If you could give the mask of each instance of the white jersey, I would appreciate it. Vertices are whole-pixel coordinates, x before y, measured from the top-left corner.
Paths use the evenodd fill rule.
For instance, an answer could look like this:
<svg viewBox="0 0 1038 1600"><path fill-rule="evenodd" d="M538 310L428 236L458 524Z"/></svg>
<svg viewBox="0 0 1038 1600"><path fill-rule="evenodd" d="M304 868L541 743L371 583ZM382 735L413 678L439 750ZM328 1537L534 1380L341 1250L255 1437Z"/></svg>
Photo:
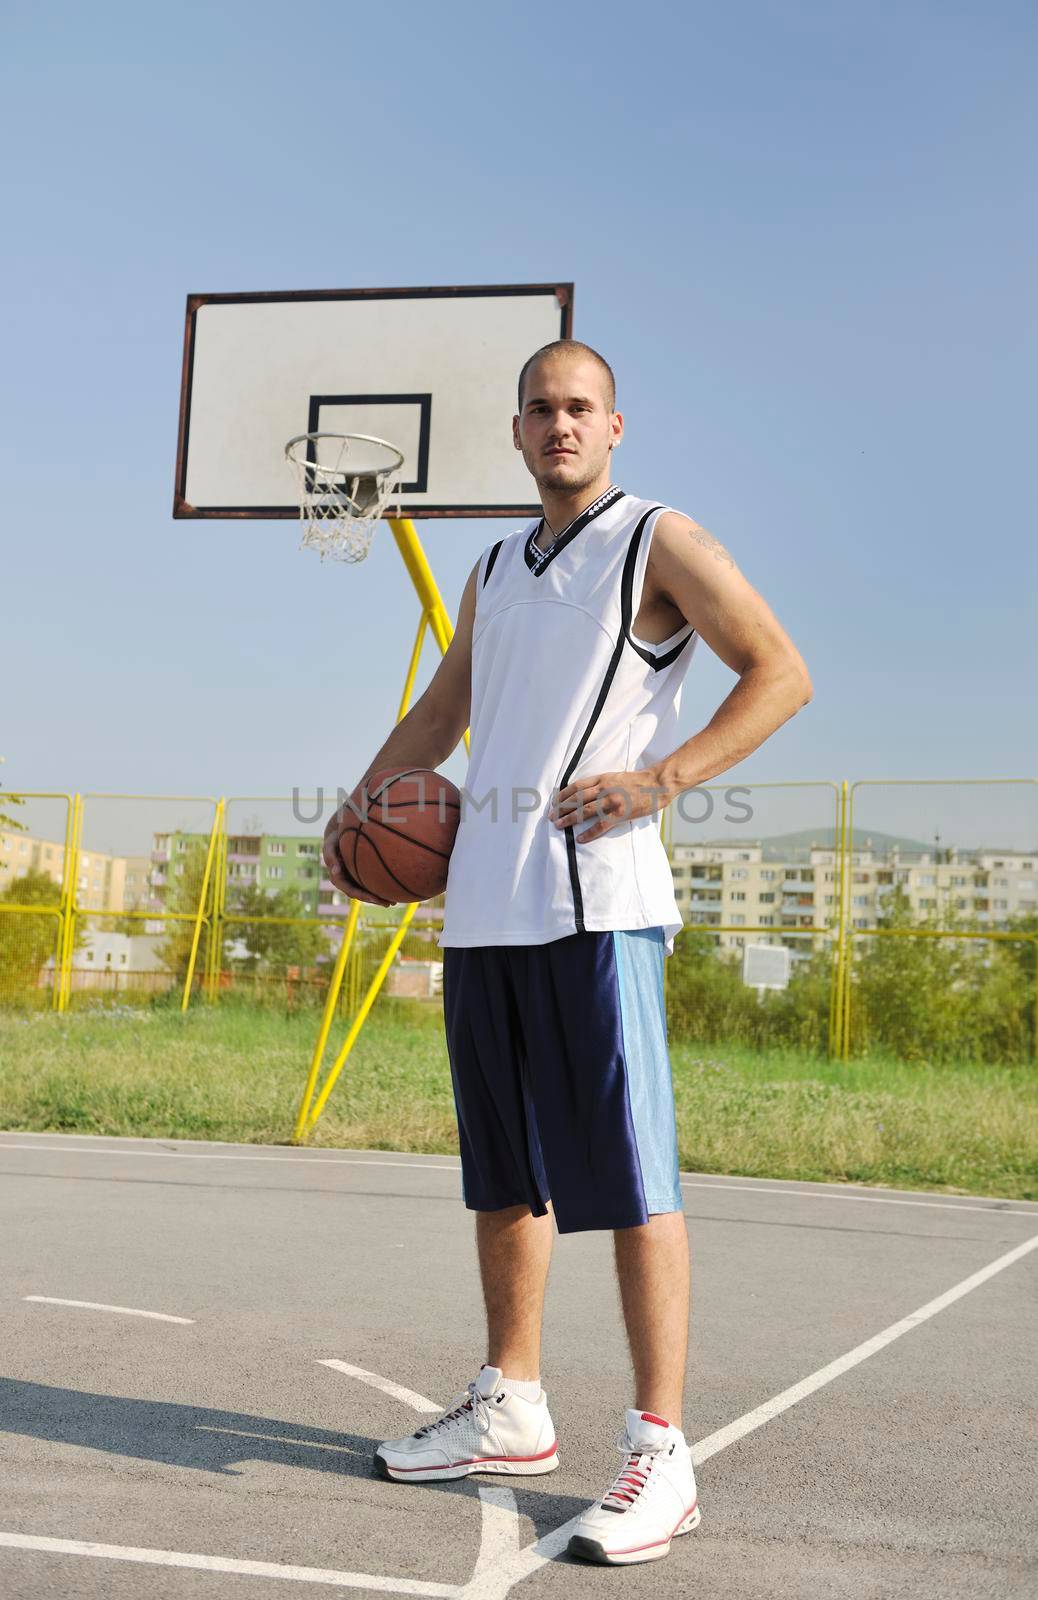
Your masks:
<svg viewBox="0 0 1038 1600"><path fill-rule="evenodd" d="M675 750L681 686L698 638L690 623L657 645L634 635L654 526L664 507L613 488L581 513L543 552L535 543L544 526L537 520L485 550L479 561L472 643L470 759L462 794L461 819L449 865L441 946L540 944L577 932L664 927L668 955L682 924L657 814L618 822L586 845L576 841L596 820L559 829L547 815L555 792L580 776L643 769Z"/></svg>

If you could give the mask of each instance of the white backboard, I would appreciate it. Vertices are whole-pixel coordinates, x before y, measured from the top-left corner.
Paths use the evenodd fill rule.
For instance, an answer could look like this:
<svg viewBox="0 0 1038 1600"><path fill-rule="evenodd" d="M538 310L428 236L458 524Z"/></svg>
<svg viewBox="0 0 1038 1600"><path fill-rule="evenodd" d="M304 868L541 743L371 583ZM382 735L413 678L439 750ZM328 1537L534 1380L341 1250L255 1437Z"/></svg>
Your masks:
<svg viewBox="0 0 1038 1600"><path fill-rule="evenodd" d="M291 437L316 431L372 435L393 442L404 452L399 509L404 516L539 516L535 487L510 437L519 369L536 348L572 333L573 284L521 285L194 295L188 297L174 507L174 517L257 518L299 517L299 507L283 447Z"/></svg>

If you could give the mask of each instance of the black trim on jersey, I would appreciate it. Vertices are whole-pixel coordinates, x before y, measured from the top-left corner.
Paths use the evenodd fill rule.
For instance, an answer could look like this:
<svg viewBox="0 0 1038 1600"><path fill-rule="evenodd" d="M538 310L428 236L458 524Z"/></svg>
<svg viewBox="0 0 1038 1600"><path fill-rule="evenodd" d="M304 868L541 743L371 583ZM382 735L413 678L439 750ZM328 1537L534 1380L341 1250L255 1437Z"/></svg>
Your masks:
<svg viewBox="0 0 1038 1600"><path fill-rule="evenodd" d="M656 654L634 638L631 630L633 626L633 593L634 573L638 551L647 521L654 513L662 511L663 507L658 506L650 509L640 521L633 535L622 575L621 590L621 603L624 631L627 641L635 652L657 672L672 664L695 636L694 628L682 639L662 655Z"/></svg>
<svg viewBox="0 0 1038 1600"><path fill-rule="evenodd" d="M496 543L492 549L488 558L483 580L482 588L485 588L490 576L501 548L504 541L502 540Z"/></svg>
<svg viewBox="0 0 1038 1600"><path fill-rule="evenodd" d="M623 497L624 491L617 486L613 486L583 511L557 535L548 550L542 550L536 546L535 541L545 525L543 517L528 537L524 547L524 558L527 566L534 576L540 576L551 562L590 522Z"/></svg>
<svg viewBox="0 0 1038 1600"><path fill-rule="evenodd" d="M630 542L624 566L621 584L621 626L597 699L584 732L557 786L560 790L569 784L605 703L627 641L631 622L630 612L633 590L633 571L642 534L649 517L662 507L651 507L640 520ZM585 932L582 892L580 887L575 832L578 824L565 829L569 874L574 903L574 915L577 932Z"/></svg>
<svg viewBox="0 0 1038 1600"><path fill-rule="evenodd" d="M634 638L628 635L628 642L638 655L656 670L661 670L674 662L695 636L694 627L687 635L663 655L656 655L637 642Z"/></svg>

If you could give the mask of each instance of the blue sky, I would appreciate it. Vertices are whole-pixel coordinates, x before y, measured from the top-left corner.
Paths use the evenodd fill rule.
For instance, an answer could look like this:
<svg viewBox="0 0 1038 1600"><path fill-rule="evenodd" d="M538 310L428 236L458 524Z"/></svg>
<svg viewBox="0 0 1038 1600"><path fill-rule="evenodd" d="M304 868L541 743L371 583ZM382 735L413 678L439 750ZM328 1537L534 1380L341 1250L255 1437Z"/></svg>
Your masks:
<svg viewBox="0 0 1038 1600"><path fill-rule="evenodd" d="M6 149L4 285L8 313L0 434L3 511L3 779L6 787L254 794L354 781L392 725L416 619L415 602L388 537L360 569L332 570L300 551L292 523L174 522L170 516L184 298L189 291L575 279L575 332L613 360L627 422L622 485L687 510L722 539L796 641L813 674L815 700L732 775L732 781L861 777L994 777L1034 773L1035 547L1031 472L1035 356L1035 11L1024 4L791 4L522 7L327 4L134 7L9 6L0 76ZM450 611L478 552L511 525L454 521L419 528ZM704 647L686 679L681 722L686 737L705 724L735 679Z"/></svg>

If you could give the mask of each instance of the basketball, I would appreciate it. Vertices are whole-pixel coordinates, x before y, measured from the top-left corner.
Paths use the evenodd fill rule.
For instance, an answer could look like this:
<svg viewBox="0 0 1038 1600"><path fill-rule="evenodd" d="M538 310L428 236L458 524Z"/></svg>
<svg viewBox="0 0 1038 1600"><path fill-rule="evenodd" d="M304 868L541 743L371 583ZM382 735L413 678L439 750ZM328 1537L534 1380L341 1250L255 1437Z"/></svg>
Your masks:
<svg viewBox="0 0 1038 1600"><path fill-rule="evenodd" d="M343 812L338 848L347 872L363 890L393 904L428 900L446 890L448 865L460 819L460 792L451 781L431 768L382 769L356 788Z"/></svg>

